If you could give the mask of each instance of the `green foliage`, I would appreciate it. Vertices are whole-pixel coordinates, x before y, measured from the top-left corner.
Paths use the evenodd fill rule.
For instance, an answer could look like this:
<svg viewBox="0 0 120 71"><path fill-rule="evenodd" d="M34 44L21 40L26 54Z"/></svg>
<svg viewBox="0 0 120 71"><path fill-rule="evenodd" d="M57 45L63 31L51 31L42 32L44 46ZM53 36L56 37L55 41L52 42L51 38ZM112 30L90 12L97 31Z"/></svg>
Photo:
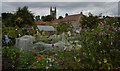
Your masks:
<svg viewBox="0 0 120 71"><path fill-rule="evenodd" d="M40 16L39 15L35 17L35 21L40 21Z"/></svg>
<svg viewBox="0 0 120 71"><path fill-rule="evenodd" d="M62 15L61 17L60 15L58 19L63 19Z"/></svg>
<svg viewBox="0 0 120 71"><path fill-rule="evenodd" d="M34 57L34 53L29 52L25 51L24 51L20 52L20 54L18 60L17 68L19 69L24 68L29 68L30 64L31 66L32 64L34 60L33 61Z"/></svg>
<svg viewBox="0 0 120 71"><path fill-rule="evenodd" d="M5 26L9 27L7 26L11 27L9 26L15 26L14 22L15 18L15 15L11 13L2 13L2 22Z"/></svg>
<svg viewBox="0 0 120 71"><path fill-rule="evenodd" d="M63 32L67 32L69 29L71 32L72 28L70 28L71 24L72 23L66 22L60 22L57 26L57 30L58 34L62 34Z"/></svg>
<svg viewBox="0 0 120 71"><path fill-rule="evenodd" d="M89 18L88 16L83 16L82 21L82 28L86 28L89 27L90 29L95 28L98 24L99 21L97 16L93 16L90 12L89 14Z"/></svg>
<svg viewBox="0 0 120 71"><path fill-rule="evenodd" d="M7 27L9 26L13 27L17 26L20 27L20 28L25 26L26 25L33 25L34 21L34 15L29 11L27 6L25 6L22 8L19 7L16 12L15 14L9 13L2 13L2 20L3 24Z"/></svg>
<svg viewBox="0 0 120 71"><path fill-rule="evenodd" d="M46 21L50 21L54 20L54 17L52 15L48 15L46 16L42 16L42 19L45 23Z"/></svg>
<svg viewBox="0 0 120 71"><path fill-rule="evenodd" d="M11 46L7 47L9 46L4 46L6 47L2 47L2 56L5 58L10 58L11 62L12 60L12 65L15 66L17 56L18 56L20 52L18 48Z"/></svg>

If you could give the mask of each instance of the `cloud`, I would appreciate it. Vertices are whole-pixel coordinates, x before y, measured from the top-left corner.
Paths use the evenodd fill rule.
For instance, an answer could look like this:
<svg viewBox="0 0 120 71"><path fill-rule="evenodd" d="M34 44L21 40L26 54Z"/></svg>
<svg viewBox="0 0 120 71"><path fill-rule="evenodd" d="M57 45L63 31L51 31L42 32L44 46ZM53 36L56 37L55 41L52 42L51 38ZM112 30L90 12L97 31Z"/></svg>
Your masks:
<svg viewBox="0 0 120 71"><path fill-rule="evenodd" d="M116 15L118 12L118 3L116 2L3 2L2 5L2 12L11 12L16 11L18 7L21 7L28 6L29 10L33 13L35 14L33 15L38 15L42 16L50 14L50 10L49 12L50 6L56 6L57 8L57 17L60 16L65 16L65 13L68 13L69 15L81 13L79 12L83 11L83 14L87 15L89 11L90 12L96 15L97 15L101 13L103 13L103 15Z"/></svg>
<svg viewBox="0 0 120 71"><path fill-rule="evenodd" d="M2 2L118 2L120 0L2 0Z"/></svg>

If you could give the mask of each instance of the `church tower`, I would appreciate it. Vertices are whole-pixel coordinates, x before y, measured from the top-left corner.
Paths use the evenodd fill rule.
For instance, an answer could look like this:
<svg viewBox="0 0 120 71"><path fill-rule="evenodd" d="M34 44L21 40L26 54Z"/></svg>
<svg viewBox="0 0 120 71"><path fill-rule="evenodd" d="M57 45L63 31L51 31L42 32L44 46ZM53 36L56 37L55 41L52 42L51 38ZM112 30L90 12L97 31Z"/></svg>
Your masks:
<svg viewBox="0 0 120 71"><path fill-rule="evenodd" d="M54 11L52 7L50 7L50 16L51 14L54 18L55 20L56 18L56 7L54 7Z"/></svg>

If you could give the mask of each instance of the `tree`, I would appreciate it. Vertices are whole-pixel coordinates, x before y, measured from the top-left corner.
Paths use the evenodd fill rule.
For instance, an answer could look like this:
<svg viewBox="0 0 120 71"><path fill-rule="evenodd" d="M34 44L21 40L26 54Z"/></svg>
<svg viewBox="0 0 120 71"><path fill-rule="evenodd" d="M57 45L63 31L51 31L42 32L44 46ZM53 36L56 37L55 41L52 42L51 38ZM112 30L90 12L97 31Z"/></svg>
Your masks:
<svg viewBox="0 0 120 71"><path fill-rule="evenodd" d="M49 21L53 21L54 19L55 18L51 15L46 15L48 16L42 16L42 19L44 22Z"/></svg>
<svg viewBox="0 0 120 71"><path fill-rule="evenodd" d="M18 27L23 27L23 19L20 17L18 17L15 21L16 25L20 26Z"/></svg>
<svg viewBox="0 0 120 71"><path fill-rule="evenodd" d="M11 13L2 13L2 22L6 27L10 26L14 26L14 23L15 15Z"/></svg>
<svg viewBox="0 0 120 71"><path fill-rule="evenodd" d="M27 6L24 6L23 8L19 7L18 8L17 10L16 13L13 14L12 13L2 13L2 22L3 22L3 24L5 24L6 27L9 27L9 26L14 27L17 26L20 27L23 26L24 27L25 25L33 25L34 22L34 15L29 11ZM18 24L19 23L19 24ZM21 23L22 23L22 24ZM20 24L21 24L21 25Z"/></svg>
<svg viewBox="0 0 120 71"><path fill-rule="evenodd" d="M24 8L19 7L17 10L17 12L15 14L16 17L15 20L16 21L16 19L20 18L19 17L23 20L23 25L22 23L23 26L28 25L33 25L34 19L34 15L29 11L27 6L22 7ZM16 25L17 23L15 21L15 23Z"/></svg>
<svg viewBox="0 0 120 71"><path fill-rule="evenodd" d="M58 19L63 19L62 15L61 17L60 15Z"/></svg>
<svg viewBox="0 0 120 71"><path fill-rule="evenodd" d="M35 21L40 21L40 16L39 15L35 17Z"/></svg>

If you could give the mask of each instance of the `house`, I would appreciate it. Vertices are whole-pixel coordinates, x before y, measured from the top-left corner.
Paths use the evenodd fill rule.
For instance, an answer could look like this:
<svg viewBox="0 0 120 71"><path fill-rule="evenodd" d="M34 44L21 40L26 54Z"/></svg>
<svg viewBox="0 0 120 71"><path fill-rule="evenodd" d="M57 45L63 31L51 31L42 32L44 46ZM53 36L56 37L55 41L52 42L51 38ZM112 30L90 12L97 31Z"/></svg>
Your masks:
<svg viewBox="0 0 120 71"><path fill-rule="evenodd" d="M66 18L60 19L56 19L50 23L57 24L61 22L71 22L73 26L74 27L78 27L82 24L79 23L83 20L81 19L83 15L82 12L80 14L68 15L66 12L65 17Z"/></svg>

